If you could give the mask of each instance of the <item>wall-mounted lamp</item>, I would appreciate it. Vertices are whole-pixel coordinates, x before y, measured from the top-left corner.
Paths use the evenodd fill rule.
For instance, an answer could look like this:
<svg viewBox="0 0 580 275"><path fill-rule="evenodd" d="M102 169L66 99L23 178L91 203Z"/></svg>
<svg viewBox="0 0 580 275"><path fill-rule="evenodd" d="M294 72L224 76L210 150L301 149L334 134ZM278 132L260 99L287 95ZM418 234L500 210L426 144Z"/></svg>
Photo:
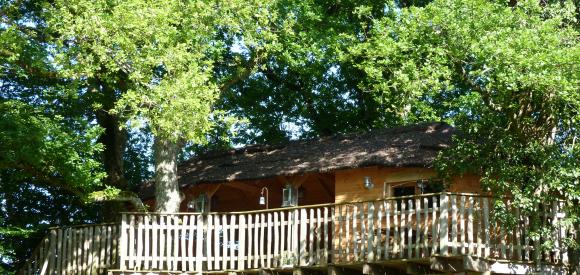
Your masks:
<svg viewBox="0 0 580 275"><path fill-rule="evenodd" d="M427 181L423 179L419 179L421 180L417 180L417 187L420 191L421 194L423 194L425 190L426 184Z"/></svg>
<svg viewBox="0 0 580 275"><path fill-rule="evenodd" d="M187 204L188 211L189 210L193 210L195 209L196 199L197 198L192 198Z"/></svg>
<svg viewBox="0 0 580 275"><path fill-rule="evenodd" d="M372 182L372 178L368 176L364 177L364 180L363 185L365 188L370 190L371 189L374 187L374 183Z"/></svg>
<svg viewBox="0 0 580 275"><path fill-rule="evenodd" d="M265 205L267 210L268 208L268 203L269 191L267 187L263 187L261 190L261 193L259 199L259 205Z"/></svg>

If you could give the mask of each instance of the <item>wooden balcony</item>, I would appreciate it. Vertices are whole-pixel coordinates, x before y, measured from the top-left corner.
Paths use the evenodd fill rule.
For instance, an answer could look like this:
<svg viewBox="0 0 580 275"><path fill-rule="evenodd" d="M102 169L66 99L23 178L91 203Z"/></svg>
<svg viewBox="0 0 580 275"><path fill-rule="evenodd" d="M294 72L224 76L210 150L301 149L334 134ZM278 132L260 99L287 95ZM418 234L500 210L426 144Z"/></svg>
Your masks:
<svg viewBox="0 0 580 275"><path fill-rule="evenodd" d="M107 271L111 274L154 274L263 272L307 270L312 273L327 272L338 274L338 270L357 270L366 274L385 273L377 270L399 270L403 272L415 272L500 271L508 267L511 273L523 273L541 269L562 273L568 262L567 251L563 249L563 238L569 233L561 228L551 233L556 247L550 251L539 251L541 239L531 240L527 230L531 223L529 217L518 215L518 209L510 209L517 216L517 224L510 230L501 227L491 218L493 213L492 198L470 194L442 193L345 204L331 204L235 213L236 212L203 214L197 213L161 214L155 213L123 213L120 225L100 225L52 229L23 270L21 274L98 274ZM541 222L557 223L563 216L559 213L560 205L555 204L546 208Z"/></svg>

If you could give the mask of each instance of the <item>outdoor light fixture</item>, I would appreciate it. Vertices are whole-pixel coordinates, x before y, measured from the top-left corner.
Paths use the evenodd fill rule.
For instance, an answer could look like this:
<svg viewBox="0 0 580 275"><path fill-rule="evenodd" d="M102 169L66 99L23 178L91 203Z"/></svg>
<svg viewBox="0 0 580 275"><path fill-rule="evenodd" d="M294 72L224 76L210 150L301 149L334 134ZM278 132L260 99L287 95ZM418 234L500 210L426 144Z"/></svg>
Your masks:
<svg viewBox="0 0 580 275"><path fill-rule="evenodd" d="M263 187L261 190L261 193L259 199L259 205L265 205L267 210L268 208L268 201L269 191L267 187ZM265 196L264 194L265 192Z"/></svg>
<svg viewBox="0 0 580 275"><path fill-rule="evenodd" d="M363 185L365 188L370 190L371 189L375 186L374 185L372 181L372 178L368 176L364 177L364 180Z"/></svg>
<svg viewBox="0 0 580 275"><path fill-rule="evenodd" d="M288 183L283 189L283 198L282 207L298 206L298 192L297 188Z"/></svg>
<svg viewBox="0 0 580 275"><path fill-rule="evenodd" d="M189 210L194 210L195 208L196 202L196 198L193 198L188 202L187 207Z"/></svg>
<svg viewBox="0 0 580 275"><path fill-rule="evenodd" d="M417 180L417 186L419 189L422 195L424 192L424 190L426 186L425 181L426 180L420 179L422 180Z"/></svg>

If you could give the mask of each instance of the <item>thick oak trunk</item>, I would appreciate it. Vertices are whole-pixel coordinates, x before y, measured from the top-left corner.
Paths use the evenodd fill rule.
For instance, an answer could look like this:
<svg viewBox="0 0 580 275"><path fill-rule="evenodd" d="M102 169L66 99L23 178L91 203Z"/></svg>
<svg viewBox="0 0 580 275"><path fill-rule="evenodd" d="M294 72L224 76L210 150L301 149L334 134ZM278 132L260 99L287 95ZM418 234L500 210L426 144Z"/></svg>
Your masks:
<svg viewBox="0 0 580 275"><path fill-rule="evenodd" d="M181 200L177 177L177 156L179 151L179 147L176 143L166 139L157 137L154 142L155 174L155 188L156 212L172 213L179 212L179 208Z"/></svg>
<svg viewBox="0 0 580 275"><path fill-rule="evenodd" d="M127 137L127 133L126 129L122 128L123 122L118 116L111 113L110 110L113 109L117 100L116 90L100 80L96 79L96 88L100 90L100 95L99 102L102 107L96 111L97 122L104 130L98 141L104 145L103 156L103 165L107 175L105 182L109 185L116 187L122 190L127 190L128 186L124 174L123 155L126 147ZM121 83L118 83L118 86L122 87Z"/></svg>

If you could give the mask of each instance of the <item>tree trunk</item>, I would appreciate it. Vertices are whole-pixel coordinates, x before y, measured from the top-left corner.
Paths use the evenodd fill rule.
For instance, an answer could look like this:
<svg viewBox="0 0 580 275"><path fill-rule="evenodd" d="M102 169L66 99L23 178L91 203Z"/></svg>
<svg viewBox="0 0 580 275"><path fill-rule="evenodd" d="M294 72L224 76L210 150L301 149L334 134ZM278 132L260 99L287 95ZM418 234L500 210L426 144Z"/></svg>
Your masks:
<svg viewBox="0 0 580 275"><path fill-rule="evenodd" d="M110 113L110 110L114 108L117 98L115 90L103 82L97 80L98 85L101 90L101 94L100 103L103 107L96 112L97 123L104 129L104 133L99 137L98 142L104 144L104 149L102 153L103 157L103 165L107 175L105 182L110 185L118 188L122 190L127 190L128 186L124 174L123 155L126 147L127 137L127 129L121 128L122 122L118 116Z"/></svg>
<svg viewBox="0 0 580 275"><path fill-rule="evenodd" d="M177 178L177 156L179 151L179 147L177 143L157 136L154 141L155 174L155 190L156 212L172 213L179 212L179 209L181 198Z"/></svg>

